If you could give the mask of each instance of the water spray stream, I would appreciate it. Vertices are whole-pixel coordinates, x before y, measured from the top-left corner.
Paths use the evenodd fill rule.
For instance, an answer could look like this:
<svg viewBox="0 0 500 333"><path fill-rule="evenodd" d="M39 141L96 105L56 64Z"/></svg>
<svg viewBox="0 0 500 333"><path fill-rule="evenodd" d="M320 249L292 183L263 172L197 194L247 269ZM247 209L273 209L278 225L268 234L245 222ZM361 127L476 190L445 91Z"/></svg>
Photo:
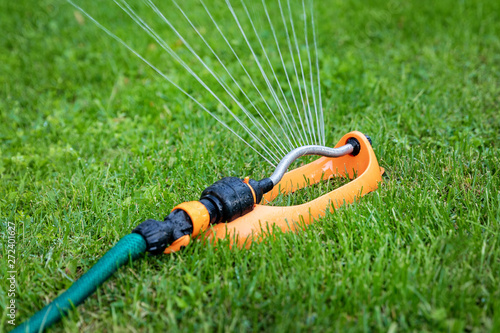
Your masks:
<svg viewBox="0 0 500 333"><path fill-rule="evenodd" d="M146 2L153 10L174 32L188 49L196 58L210 73L225 90L231 98L240 108L245 114L259 130L260 132L271 140L272 140L276 147L283 153L287 150L287 148L272 129L270 128L279 143L274 142L274 138L266 131L263 128L259 121L252 117L250 113L241 103L235 96L235 95L224 81L206 64L191 46L183 37L178 31L163 14L152 2L151 0L145 0ZM261 118L265 121L264 117Z"/></svg>
<svg viewBox="0 0 500 333"><path fill-rule="evenodd" d="M258 67L269 89L269 91L273 97L279 110L283 117L284 118L283 114L286 112L283 107L279 98L275 92L269 79L263 68L263 67L256 54L251 44L248 39L248 38L241 25L240 21L237 16L232 5L229 0L226 0L226 3L245 41L252 55L254 60ZM277 123L281 126L280 122Z"/></svg>
<svg viewBox="0 0 500 333"><path fill-rule="evenodd" d="M152 0L141 0L173 33L196 61L222 89L222 94L195 70L183 56L179 54L135 11L127 0L113 0L116 4L199 84L200 84L246 133L255 147L238 133L237 137L254 150L260 150L259 155L266 156L265 160L272 164L277 162L289 150L305 144L325 144L324 122L321 95L321 85L317 41L312 2L309 13L306 9L305 0L301 0L301 16L304 22L304 39L307 56L303 63L298 33L294 20L293 9L290 0L286 0L286 14L281 1L277 0L288 52L283 52L266 0L261 0L262 9L270 29L284 75L285 85L281 82L272 60L248 7L244 0L239 1L250 28L250 34L256 38L257 46L252 45L249 34L231 1L225 0L225 5L248 49L265 88L264 92L250 72L204 1L200 0L201 5L222 39L237 61L260 100L254 101L242 83L228 66L226 61L201 33L187 13L176 0L171 0L174 6L196 34L199 42L206 47L228 77L228 81L194 49L191 43L155 4ZM122 39L106 28L71 0L67 0L109 35L132 52L163 77L200 106L203 104L190 93L182 89L153 64L142 56ZM309 24L312 30L315 58L314 68L309 42ZM201 108L208 113L227 128L229 128L221 116L203 107ZM242 113L243 119L232 110L228 101L234 104ZM291 73L286 64L285 55L290 58L293 69ZM259 105L260 101L272 117L267 116ZM272 105L265 96L266 92L271 97ZM229 83L234 84L236 92L231 88ZM236 129L229 129L235 135ZM237 92L241 93L242 98L237 96Z"/></svg>
<svg viewBox="0 0 500 333"><path fill-rule="evenodd" d="M247 100L252 106L259 116L264 122L267 127L271 130L272 136L263 127L262 129L265 135L276 144L273 137L276 137L279 141L279 138L275 132L261 112L252 101L245 91L234 77L227 67L214 50L209 44L200 32L182 9L175 0L171 0L174 4L188 22L192 28L215 57L221 65L225 71L230 77L233 82L238 88Z"/></svg>
<svg viewBox="0 0 500 333"><path fill-rule="evenodd" d="M316 33L315 20L313 4L313 0L310 1L311 7L311 18L313 34L313 38L315 53L315 59L317 75L318 98L319 102L320 126L320 132L322 140L321 142L324 146L326 143L324 125L324 119L322 101L320 77L319 61L318 48Z"/></svg>
<svg viewBox="0 0 500 333"><path fill-rule="evenodd" d="M313 73L310 53L309 42L308 43L307 15L304 0L302 0L303 13L304 19L304 29L305 43L307 52L307 56L309 67L311 93L314 105L315 116L316 120L316 132L318 135L318 139L321 143L320 130L319 120L318 113L318 109L317 105L315 92L314 88Z"/></svg>
<svg viewBox="0 0 500 333"><path fill-rule="evenodd" d="M291 110L283 90L275 72L272 64L269 58L266 50L264 46L250 14L245 4L244 0L240 0L243 7L245 11L251 25L255 35L256 36L260 46L261 46L262 52L265 57L270 68L275 81L281 93L281 95L287 107L288 111L288 115L286 114L287 112L281 104L280 112L282 112L282 116L286 124L289 129L291 137L295 138L291 124L288 119L292 114ZM275 94L275 98L278 100L280 99L274 91L271 91Z"/></svg>
<svg viewBox="0 0 500 333"><path fill-rule="evenodd" d="M262 0L263 5L265 14L272 32L273 36L281 62L283 70L285 74L288 85L290 87L290 91L297 114L299 118L299 122L302 127L302 133L300 130L295 117L291 116L295 123L295 127L300 136L300 141L301 145L305 145L306 141L303 135L306 131L303 123L298 104L296 99L294 90L291 88L292 84L290 80L282 52L281 51L275 29L269 14L267 7L266 0Z"/></svg>
<svg viewBox="0 0 500 333"><path fill-rule="evenodd" d="M66 0L88 18L108 35L131 52L150 67L169 83L176 88L194 102L202 109L215 119L237 137L253 150L267 162L272 165L275 165L278 161L274 154L270 154L265 147L261 147L268 155L267 157L260 152L223 121L215 114L209 110L192 95L182 88L169 77L146 59L144 57L115 34L110 31L79 6L70 0ZM241 120L238 120L237 116L231 113L238 123L241 123ZM250 130L244 129L250 134Z"/></svg>
<svg viewBox="0 0 500 333"><path fill-rule="evenodd" d="M296 50L297 52L298 62L300 66L300 70L303 83L305 99L305 110L307 107L308 123L309 127L309 131L312 136L311 138L312 142L317 142L316 138L316 134L313 128L313 118L310 106L308 92L307 82L305 76L301 54L298 40L295 28L294 22L292 14L292 9L290 4L290 0L287 0L287 3L291 28L291 29L295 43Z"/></svg>
<svg viewBox="0 0 500 333"><path fill-rule="evenodd" d="M288 28L288 24L285 18L284 12L282 7L281 0L278 0L279 7L285 33L289 52L292 62L296 81L298 86L299 93L302 104L302 108L304 111L304 119L306 124L307 130L304 127L304 133L306 137L306 142L308 145L315 142L314 141L311 135L311 128L309 122L308 116L306 115L307 109L306 107L302 90L302 85L298 73L294 53L290 36ZM306 136L309 134L309 137Z"/></svg>
<svg viewBox="0 0 500 333"><path fill-rule="evenodd" d="M230 49L232 53L235 57L248 78L252 85L256 90L264 103L277 123L279 124L280 122L277 117L273 109L268 103L252 77L244 65L240 58L227 38L205 4L202 0L200 2L209 16L217 30L220 34L223 39ZM283 134L284 132L286 136L286 134L283 129Z"/></svg>
<svg viewBox="0 0 500 333"><path fill-rule="evenodd" d="M264 143L251 131L243 121L239 120L229 108L221 99L189 66L185 61L181 59L176 52L172 50L170 46L148 25L134 12L125 0L121 0L121 5L119 0L114 0L115 3L125 12L144 30L170 55L180 64L221 104L238 122L250 135L259 146L264 147ZM218 75L213 72L199 56L189 47L190 50L223 88L226 92L238 105L247 116L248 116L248 112L227 88ZM276 148L283 154L285 150L280 146L276 144ZM266 148L268 154L273 155L274 153L270 150ZM252 117L249 117L252 121Z"/></svg>

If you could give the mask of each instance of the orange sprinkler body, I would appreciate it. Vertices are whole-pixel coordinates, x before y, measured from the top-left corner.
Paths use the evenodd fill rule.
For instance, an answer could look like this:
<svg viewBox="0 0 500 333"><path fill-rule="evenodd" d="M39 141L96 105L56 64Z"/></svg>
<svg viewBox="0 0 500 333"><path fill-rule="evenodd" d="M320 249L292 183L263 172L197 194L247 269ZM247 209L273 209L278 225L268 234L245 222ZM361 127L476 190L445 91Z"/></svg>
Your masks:
<svg viewBox="0 0 500 333"><path fill-rule="evenodd" d="M366 136L357 131L346 134L338 143L335 148L345 147L353 138L358 143L357 154L352 153L337 157L324 157L284 174L279 182L261 196L263 204L258 204L257 201L261 201L255 193L258 193L247 177L242 182L251 189L252 209L227 223L212 223L209 227L210 219L208 209L202 204L188 205L182 204L173 209L183 209L191 218L196 231L193 236L204 230L203 237L216 242L220 239L229 238L231 245L235 244L241 247L248 246L254 241L261 241L264 232L268 232L279 227L283 232L295 230L304 224L308 224L325 215L327 211L332 211L342 205L351 203L358 198L378 188L383 170L379 166L376 156ZM304 204L286 207L279 207L266 205L277 197L280 193L287 194L335 177L347 177L354 180L341 187ZM168 253L178 250L182 245L186 245L189 239L183 237L182 242L176 241L163 252Z"/></svg>
<svg viewBox="0 0 500 333"><path fill-rule="evenodd" d="M337 148L347 143L347 139L354 137L359 141L361 148L357 156L347 155L336 158L323 157L313 162L286 173L283 178L271 191L264 195L263 201L268 203L275 199L280 193L285 194L291 193L306 187L334 177L348 177L352 179L356 175L360 175L355 179L341 187L311 201L300 205L284 207L269 206L264 204L256 204L254 210L230 223L213 225L207 232L206 236L215 240L229 237L232 242L236 241L239 246L249 246L252 241L261 240L262 231L269 231L276 227L280 228L283 232L296 230L303 223L308 224L325 215L326 211L339 207L344 204L352 203L356 197L360 197L378 188L378 183L382 180L381 176L383 171L379 166L374 152L367 138L361 132L351 132L343 137L336 146Z"/></svg>

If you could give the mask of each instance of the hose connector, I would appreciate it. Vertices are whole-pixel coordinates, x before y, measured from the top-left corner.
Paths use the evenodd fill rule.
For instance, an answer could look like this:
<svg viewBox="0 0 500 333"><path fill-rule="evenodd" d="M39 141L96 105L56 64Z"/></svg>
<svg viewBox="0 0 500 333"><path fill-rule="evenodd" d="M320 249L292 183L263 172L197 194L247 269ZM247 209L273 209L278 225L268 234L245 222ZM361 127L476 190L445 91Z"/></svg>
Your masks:
<svg viewBox="0 0 500 333"><path fill-rule="evenodd" d="M235 177L226 177L211 185L203 191L200 200L208 209L210 216L210 223L213 224L225 222L230 222L244 215L253 210L254 205L260 203L264 194L273 188L273 182L268 178L258 181L247 178L243 179Z"/></svg>
<svg viewBox="0 0 500 333"><path fill-rule="evenodd" d="M146 251L154 255L157 254L163 253L167 247L168 247L178 239L186 235L189 235L193 233L193 225L189 216L184 210L175 210L165 218L164 221L158 221L150 219L143 222L136 227L132 232L141 235L146 242Z"/></svg>

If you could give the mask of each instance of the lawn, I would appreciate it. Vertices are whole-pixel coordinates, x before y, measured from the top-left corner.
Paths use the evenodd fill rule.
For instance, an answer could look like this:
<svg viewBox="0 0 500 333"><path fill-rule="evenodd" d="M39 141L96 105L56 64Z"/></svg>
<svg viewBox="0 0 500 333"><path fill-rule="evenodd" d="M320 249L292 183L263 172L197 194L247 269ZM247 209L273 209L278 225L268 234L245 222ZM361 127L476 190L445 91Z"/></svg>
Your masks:
<svg viewBox="0 0 500 333"><path fill-rule="evenodd" d="M56 331L201 331L354 331L408 331L479 332L500 331L500 2L496 1L317 1L321 71L327 144L333 145L346 133L356 129L372 136L379 162L387 171L380 188L355 204L340 209L298 234L283 234L245 250L206 246L196 242L177 254L147 257L121 269L89 299L52 328ZM146 218L163 218L176 203L197 199L204 188L224 176L250 176L258 180L271 174L274 168L158 75L63 1L17 1L0 2L0 219L2 234L1 273L7 277L7 224L16 223L16 324L25 320L67 288L120 239ZM194 83L158 49L152 48L132 23L119 20L122 16L114 4L99 4L117 31L124 33L183 86L189 89ZM9 302L7 279L0 284L1 331L10 331L5 305ZM316 190L296 199L303 202L320 193ZM207 92L194 91L203 101Z"/></svg>

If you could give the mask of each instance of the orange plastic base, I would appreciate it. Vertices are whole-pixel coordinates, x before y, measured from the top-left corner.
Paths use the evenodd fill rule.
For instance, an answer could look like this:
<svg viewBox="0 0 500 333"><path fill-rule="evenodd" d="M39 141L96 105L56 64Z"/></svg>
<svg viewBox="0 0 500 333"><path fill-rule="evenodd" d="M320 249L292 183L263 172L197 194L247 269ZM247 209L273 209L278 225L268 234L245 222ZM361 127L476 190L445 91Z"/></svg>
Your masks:
<svg viewBox="0 0 500 333"><path fill-rule="evenodd" d="M308 224L325 215L327 210L333 211L333 209L352 202L357 198L377 189L384 171L379 166L374 152L369 142L362 133L356 131L347 134L337 143L336 148L345 145L348 139L354 137L359 141L361 148L357 156L348 155L336 158L323 157L313 162L286 173L280 183L264 196L263 202L271 202L280 193L287 194L306 187L334 177L348 177L352 180L356 174L357 178L345 185L333 191L304 204L286 207L279 207L256 204L253 211L229 223L222 223L209 227L203 236L215 242L220 239L229 238L231 245L235 243L241 247L248 246L254 241L261 241L264 232L267 233L277 227L284 231L293 231L304 224Z"/></svg>

